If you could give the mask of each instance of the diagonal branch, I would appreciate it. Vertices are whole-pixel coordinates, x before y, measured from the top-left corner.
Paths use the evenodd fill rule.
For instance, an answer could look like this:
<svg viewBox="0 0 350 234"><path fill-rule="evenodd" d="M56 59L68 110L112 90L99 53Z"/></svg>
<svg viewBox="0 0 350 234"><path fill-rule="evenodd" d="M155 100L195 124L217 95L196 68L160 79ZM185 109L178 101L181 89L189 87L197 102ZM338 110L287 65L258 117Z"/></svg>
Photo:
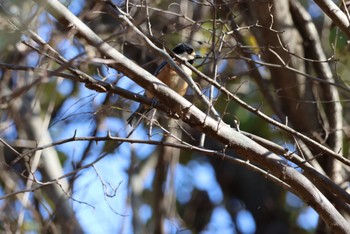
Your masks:
<svg viewBox="0 0 350 234"><path fill-rule="evenodd" d="M96 47L103 55L111 59L114 59L116 63L113 67L131 78L143 87L155 94L155 96L165 104L170 106L173 111L179 114L180 118L191 126L217 139L247 159L262 166L272 174L285 182L295 189L292 190L305 202L315 209L332 231L339 233L348 233L350 226L324 195L304 176L285 162L282 158L238 132L223 122L219 122L209 117L192 104L165 85L152 75L128 59L95 34L91 29L84 24L65 7L59 2L55 0L48 1L40 0L34 0L40 4L58 20L69 28L73 27L78 32L78 36L88 41L91 45Z"/></svg>
<svg viewBox="0 0 350 234"><path fill-rule="evenodd" d="M344 12L340 10L340 8L331 0L315 0L314 2L326 13L328 17L330 17L335 24L348 36L348 40L350 37L350 23L348 18Z"/></svg>

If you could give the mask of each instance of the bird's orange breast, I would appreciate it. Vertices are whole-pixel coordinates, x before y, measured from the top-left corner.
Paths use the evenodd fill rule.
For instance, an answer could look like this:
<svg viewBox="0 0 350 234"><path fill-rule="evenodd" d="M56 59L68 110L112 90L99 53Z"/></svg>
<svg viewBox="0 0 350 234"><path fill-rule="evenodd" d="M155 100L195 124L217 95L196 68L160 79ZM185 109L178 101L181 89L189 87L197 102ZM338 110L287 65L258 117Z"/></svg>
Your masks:
<svg viewBox="0 0 350 234"><path fill-rule="evenodd" d="M182 96L184 96L186 93L188 86L188 84L167 64L164 67L159 73L156 77L176 92ZM186 71L188 75L192 71L190 70L186 67L190 72Z"/></svg>

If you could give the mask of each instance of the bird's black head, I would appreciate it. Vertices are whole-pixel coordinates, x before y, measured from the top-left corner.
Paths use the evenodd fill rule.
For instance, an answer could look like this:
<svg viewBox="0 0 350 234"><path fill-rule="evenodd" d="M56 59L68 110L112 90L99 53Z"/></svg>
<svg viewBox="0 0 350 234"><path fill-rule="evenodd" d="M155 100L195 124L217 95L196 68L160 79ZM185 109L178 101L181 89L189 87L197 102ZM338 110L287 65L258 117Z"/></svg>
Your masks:
<svg viewBox="0 0 350 234"><path fill-rule="evenodd" d="M194 60L201 57L195 53L194 49L191 45L184 43L179 43L173 50L173 52L183 59L192 64L193 64Z"/></svg>
<svg viewBox="0 0 350 234"><path fill-rule="evenodd" d="M174 53L179 55L184 53L191 54L195 51L194 50L192 46L188 44L184 43L181 43L177 45L173 50Z"/></svg>

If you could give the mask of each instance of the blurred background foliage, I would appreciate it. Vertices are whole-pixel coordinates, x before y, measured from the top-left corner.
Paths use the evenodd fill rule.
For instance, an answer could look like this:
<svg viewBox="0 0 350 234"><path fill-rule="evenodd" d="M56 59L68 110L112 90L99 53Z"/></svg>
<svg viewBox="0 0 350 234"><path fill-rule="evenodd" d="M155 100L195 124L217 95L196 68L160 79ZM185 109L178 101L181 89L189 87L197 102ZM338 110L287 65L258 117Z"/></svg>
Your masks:
<svg viewBox="0 0 350 234"><path fill-rule="evenodd" d="M213 157L209 157L195 151L171 149L158 145L120 143L113 141L73 141L52 147L56 152L64 174L71 173L67 178L68 204L72 210L66 214L58 212L61 200L53 200L44 190L38 189L29 195L26 203L23 193L4 198L0 202L0 230L9 232L16 230L25 233L59 233L63 230L78 233L157 233L156 230L166 233L313 233L316 227L318 215L294 195L269 181L266 177L241 166ZM125 120L139 103L108 93L98 93L88 89L81 83L56 76L42 75L54 71L76 75L68 70L66 63L93 77L140 94L143 89L122 74L106 65L99 51L77 37L74 28L68 29L32 1L6 1L1 1L0 40L0 66L1 110L0 137L21 153L43 144L43 132L49 132L53 143L75 136L106 136L108 131L114 136L126 137L131 130ZM266 66L250 63L247 57L260 61L262 50L243 12L248 9L245 1L145 1L113 1L132 17L132 22L147 35L170 49L180 42L190 43L203 58L194 64L200 71L212 78L250 105L277 119L274 107L279 97L278 90L271 85L270 71ZM128 57L147 70L153 72L161 61L146 44L144 40L122 21L109 13L103 1L72 0L63 2L69 9L102 38ZM232 126L239 120L240 129L280 144L292 151L297 150L292 139L254 114L246 110L194 75L193 79L208 97L212 91L212 102L226 123ZM344 36L336 27L331 25L312 1L300 1L312 16L322 38L327 57L336 56L337 60L331 60L335 74L348 78L348 46L344 41ZM27 189L28 162L11 164L16 155L14 151L3 145L0 196ZM176 119L174 128L163 126L186 142L198 146L202 134ZM160 128L155 125L149 137L149 125L145 123L138 127L132 135L133 139L165 141L168 135ZM225 146L207 136L204 147L238 157L234 152L225 150ZM41 181L51 177L45 169L46 163L40 163L35 173L36 178ZM189 89L186 98L206 111L196 95ZM256 83L253 73L258 73L263 82L267 83L266 90ZM40 129L30 123L38 116ZM41 44L33 38L35 33L45 43ZM344 151L348 149L347 137L344 141ZM266 100L266 94L271 94L272 100ZM291 38L290 43L300 43ZM41 184L35 184L30 188L36 188ZM344 101L344 110L349 105ZM349 115L344 111L344 120ZM49 154L49 163L54 156ZM48 190L53 190L51 185L47 185Z"/></svg>

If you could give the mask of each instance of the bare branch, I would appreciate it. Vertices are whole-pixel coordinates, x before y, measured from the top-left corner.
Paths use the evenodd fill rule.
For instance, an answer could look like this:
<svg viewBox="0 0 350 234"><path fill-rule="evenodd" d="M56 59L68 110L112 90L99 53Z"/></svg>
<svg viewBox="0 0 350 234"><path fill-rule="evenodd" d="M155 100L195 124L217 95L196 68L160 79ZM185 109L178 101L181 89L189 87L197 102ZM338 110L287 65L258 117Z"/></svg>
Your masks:
<svg viewBox="0 0 350 234"><path fill-rule="evenodd" d="M350 36L350 23L348 18L344 12L340 10L338 6L331 0L315 0L315 2L333 21L348 37L349 40Z"/></svg>
<svg viewBox="0 0 350 234"><path fill-rule="evenodd" d="M138 83L148 90L152 91L164 104L176 104L171 109L179 114L182 119L190 125L214 137L251 161L260 164L274 175L291 185L295 189L294 192L315 209L334 232L342 233L346 233L350 230L350 226L328 200L314 186L309 180L293 168L285 163L281 158L260 145L239 133L222 122L218 122L210 118L186 100L178 95L163 84L150 74L139 67L131 61L126 58L112 47L107 44L94 33L76 17L57 1L53 0L49 2L39 0L35 1L41 4L57 19L62 23L69 27L74 26L80 36L84 38L92 45L99 49L102 54L116 61L116 65L114 67L118 70L131 77Z"/></svg>

